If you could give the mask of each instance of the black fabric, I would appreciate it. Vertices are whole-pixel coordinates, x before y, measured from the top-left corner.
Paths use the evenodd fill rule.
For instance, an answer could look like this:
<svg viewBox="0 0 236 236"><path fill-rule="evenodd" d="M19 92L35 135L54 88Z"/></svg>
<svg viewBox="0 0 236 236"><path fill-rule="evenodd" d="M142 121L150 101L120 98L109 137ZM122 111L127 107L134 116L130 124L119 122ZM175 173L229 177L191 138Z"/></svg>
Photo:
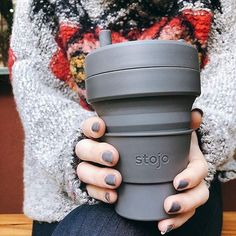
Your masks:
<svg viewBox="0 0 236 236"><path fill-rule="evenodd" d="M67 215L60 224L56 223L48 224L50 223L44 223L34 222L33 232L32 236L51 236L54 229L55 229L53 236L128 236L159 236L161 235L157 228L156 222L144 222L128 220L118 215L114 210L114 206L104 203L100 203L96 205L84 205L80 206ZM212 183L210 190L210 197L206 204L198 208L194 216L181 227L167 234L169 236L221 236L222 220L222 208L221 187L219 182L216 178Z"/></svg>
<svg viewBox="0 0 236 236"><path fill-rule="evenodd" d="M45 222L33 221L32 234L32 236L51 236L53 232L59 223L60 222L49 223Z"/></svg>

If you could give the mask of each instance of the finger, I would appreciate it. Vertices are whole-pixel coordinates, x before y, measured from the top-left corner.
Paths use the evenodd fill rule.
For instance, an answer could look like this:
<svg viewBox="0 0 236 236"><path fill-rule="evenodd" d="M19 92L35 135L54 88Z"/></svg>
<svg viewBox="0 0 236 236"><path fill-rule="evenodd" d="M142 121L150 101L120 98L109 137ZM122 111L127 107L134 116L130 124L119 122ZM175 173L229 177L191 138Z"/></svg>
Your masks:
<svg viewBox="0 0 236 236"><path fill-rule="evenodd" d="M82 160L97 163L108 166L115 166L119 159L119 154L117 150L111 145L107 143L104 142L100 143L90 139L83 139L76 144L75 151L76 155Z"/></svg>
<svg viewBox="0 0 236 236"><path fill-rule="evenodd" d="M84 135L89 138L99 138L103 136L105 132L106 126L104 122L101 118L97 117L91 117L87 119L81 124L81 128Z"/></svg>
<svg viewBox="0 0 236 236"><path fill-rule="evenodd" d="M98 187L93 185L87 185L86 187L89 195L94 198L110 204L115 203L117 200L117 192L114 190L103 188Z"/></svg>
<svg viewBox="0 0 236 236"><path fill-rule="evenodd" d="M165 211L169 214L174 214L185 213L189 211L191 211L202 205L208 200L209 196L209 191L204 181L202 181L199 185L194 188L178 194L167 197L164 202L164 207Z"/></svg>
<svg viewBox="0 0 236 236"><path fill-rule="evenodd" d="M203 112L199 109L194 109L193 111L192 109L191 116L191 128L195 130L199 128L202 122L202 120Z"/></svg>
<svg viewBox="0 0 236 236"><path fill-rule="evenodd" d="M97 186L103 188L115 189L121 184L122 178L121 174L116 170L115 169L98 167L86 162L82 162L78 165L77 170L77 174L80 180L85 183Z"/></svg>
<svg viewBox="0 0 236 236"><path fill-rule="evenodd" d="M196 186L207 176L208 172L208 165L199 147L196 143L196 135L193 131L192 136L192 140L190 148L189 157L190 162L189 163L186 169L177 175L174 179L173 184L176 189L180 191L192 188Z"/></svg>
<svg viewBox="0 0 236 236"><path fill-rule="evenodd" d="M172 230L177 228L181 226L187 221L195 214L195 210L192 210L192 211L178 215L172 218L166 219L158 222L158 227L161 232L162 236L163 235L171 231Z"/></svg>

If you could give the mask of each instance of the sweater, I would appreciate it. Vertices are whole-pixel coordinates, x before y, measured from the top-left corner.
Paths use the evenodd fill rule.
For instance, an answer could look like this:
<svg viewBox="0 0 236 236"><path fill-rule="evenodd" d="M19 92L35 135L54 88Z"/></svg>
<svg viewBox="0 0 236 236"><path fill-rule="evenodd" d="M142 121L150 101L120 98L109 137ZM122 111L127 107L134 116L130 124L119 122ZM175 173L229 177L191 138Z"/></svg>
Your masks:
<svg viewBox="0 0 236 236"><path fill-rule="evenodd" d="M82 121L89 117L98 115L86 101L86 95L84 65L84 58L90 52L99 47L99 41L98 37L100 29L110 29L112 33L112 42L117 43L135 40L160 39L177 40L182 39L198 48L201 70L202 95L195 102L193 108L200 108L204 112L202 125L198 131L201 141L201 148L209 166L209 173L206 180L209 184L217 170L220 180L224 182L236 178L236 162L234 158L236 139L235 121L236 73L236 2L232 0L213 1L207 0L142 1L132 0L17 0L9 53L9 66L14 96L25 134L24 145L24 213L29 217L37 221L53 222L62 220L68 213L81 204L97 204L96 200L88 196L76 174L76 167L80 160L76 156L74 151L76 143L83 138L80 127Z"/></svg>

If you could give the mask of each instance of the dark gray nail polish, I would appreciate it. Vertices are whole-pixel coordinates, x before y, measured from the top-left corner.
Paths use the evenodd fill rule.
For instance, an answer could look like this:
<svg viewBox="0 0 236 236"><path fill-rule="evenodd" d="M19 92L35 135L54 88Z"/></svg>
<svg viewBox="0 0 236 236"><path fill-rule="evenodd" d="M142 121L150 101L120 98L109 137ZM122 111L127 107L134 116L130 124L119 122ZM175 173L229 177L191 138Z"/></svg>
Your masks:
<svg viewBox="0 0 236 236"><path fill-rule="evenodd" d="M161 233L163 235L170 232L170 231L174 229L174 225L169 225L165 231Z"/></svg>
<svg viewBox="0 0 236 236"><path fill-rule="evenodd" d="M186 188L188 185L189 184L188 181L184 180L181 180L177 188L177 190L180 190Z"/></svg>
<svg viewBox="0 0 236 236"><path fill-rule="evenodd" d="M113 159L113 153L109 151L104 151L106 152L102 153L102 159L107 162L112 163Z"/></svg>
<svg viewBox="0 0 236 236"><path fill-rule="evenodd" d="M105 199L109 204L110 202L110 197L109 193L105 193Z"/></svg>
<svg viewBox="0 0 236 236"><path fill-rule="evenodd" d="M204 114L202 110L198 108L195 108L191 111L196 111L200 113L202 117L203 115Z"/></svg>
<svg viewBox="0 0 236 236"><path fill-rule="evenodd" d="M91 128L93 132L98 132L100 128L100 126L99 122L95 122L95 124L94 122Z"/></svg>
<svg viewBox="0 0 236 236"><path fill-rule="evenodd" d="M171 207L169 211L167 212L172 213L178 212L181 208L181 206L176 202L174 202Z"/></svg>
<svg viewBox="0 0 236 236"><path fill-rule="evenodd" d="M172 229L173 231L174 225L169 225L167 228L166 233L169 233Z"/></svg>
<svg viewBox="0 0 236 236"><path fill-rule="evenodd" d="M115 186L115 175L109 174L111 175L108 175L105 177L105 181L108 185Z"/></svg>

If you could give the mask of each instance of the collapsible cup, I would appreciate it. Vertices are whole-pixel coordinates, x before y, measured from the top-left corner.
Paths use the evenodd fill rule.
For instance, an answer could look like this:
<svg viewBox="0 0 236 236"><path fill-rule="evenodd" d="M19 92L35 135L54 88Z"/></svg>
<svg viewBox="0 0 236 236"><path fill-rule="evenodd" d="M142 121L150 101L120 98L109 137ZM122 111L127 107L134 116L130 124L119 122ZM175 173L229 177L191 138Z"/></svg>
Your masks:
<svg viewBox="0 0 236 236"><path fill-rule="evenodd" d="M116 212L122 216L130 219L146 221L158 220L168 218L163 206L165 198L176 193L172 183L175 176L187 166L192 131L190 127L192 105L196 97L200 95L200 78L198 52L194 47L182 41L148 40L110 44L110 31L103 31L100 36L101 47L88 54L85 61L87 98L88 102L92 105L99 116L105 121L107 129L101 140L111 144L119 151L120 159L116 167L122 173L123 181L118 190L118 200L115 207Z"/></svg>

